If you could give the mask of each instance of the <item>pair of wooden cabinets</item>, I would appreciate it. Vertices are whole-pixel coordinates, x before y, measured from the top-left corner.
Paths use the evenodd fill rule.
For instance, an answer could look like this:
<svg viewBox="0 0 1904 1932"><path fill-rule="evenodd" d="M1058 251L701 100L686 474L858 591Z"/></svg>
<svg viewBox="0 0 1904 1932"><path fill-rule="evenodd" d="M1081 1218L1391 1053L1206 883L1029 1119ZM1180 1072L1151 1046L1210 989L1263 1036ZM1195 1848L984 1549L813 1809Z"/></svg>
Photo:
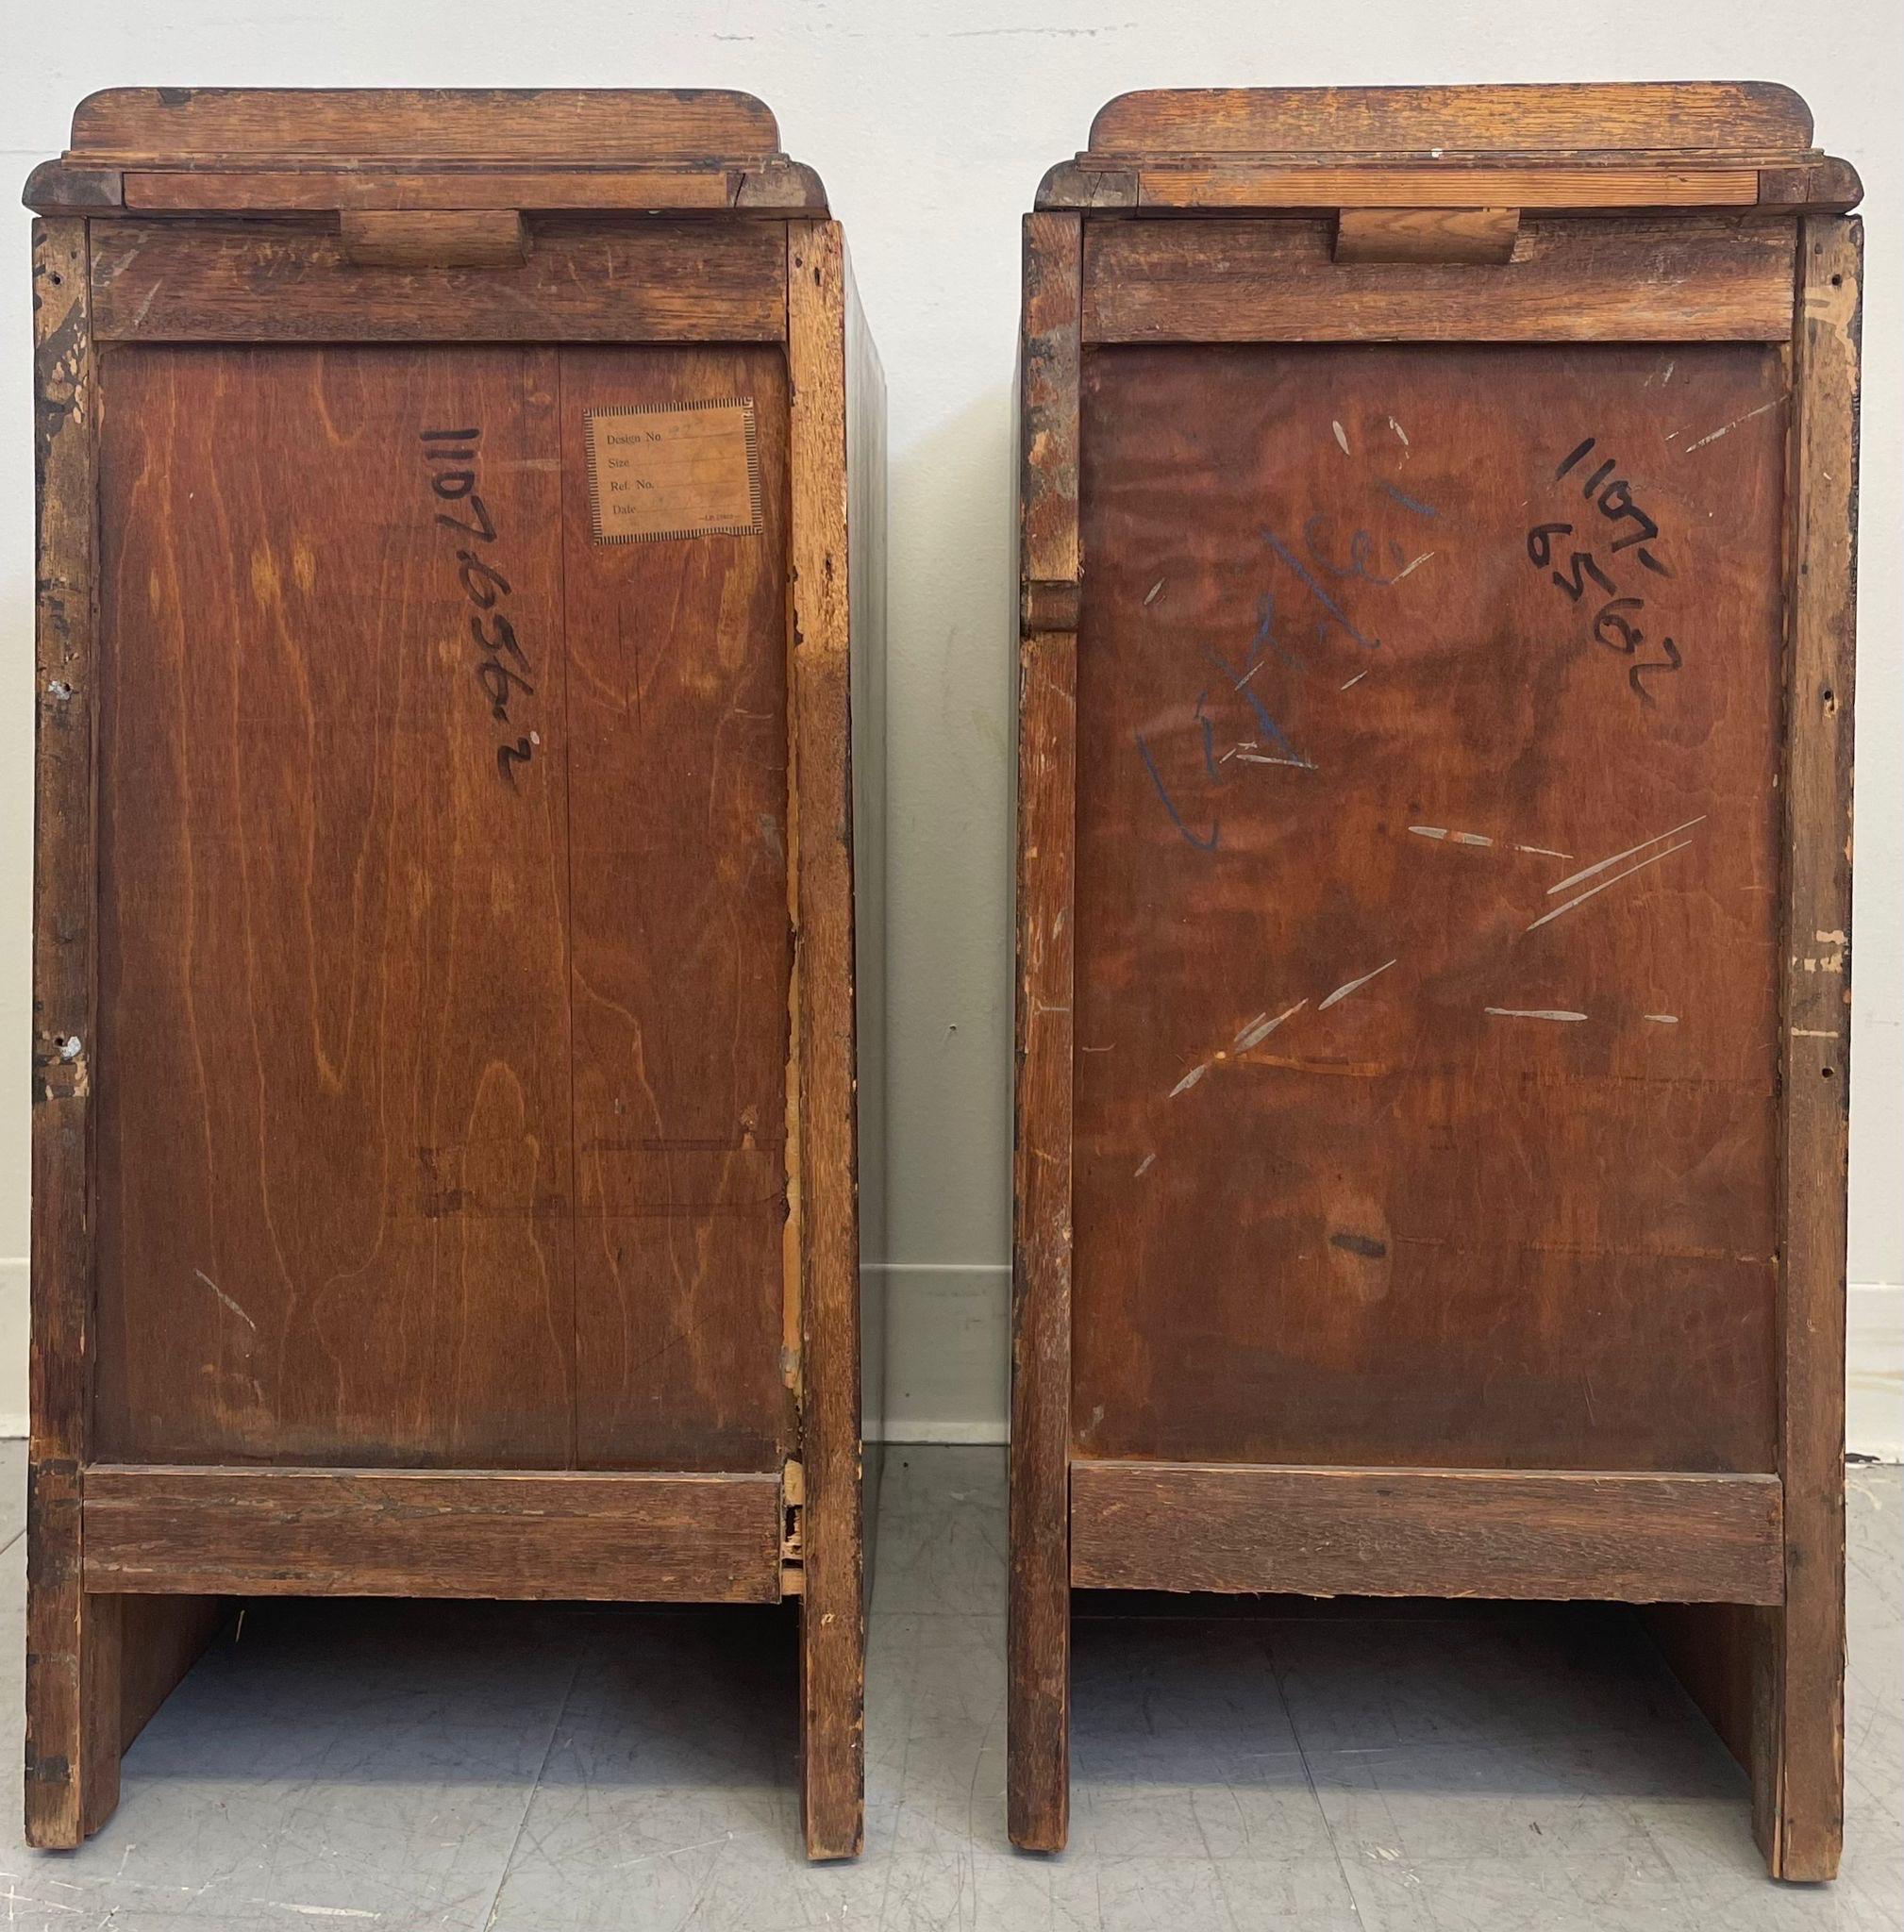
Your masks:
<svg viewBox="0 0 1904 1932"><path fill-rule="evenodd" d="M1023 426L1010 1832L1030 1849L1064 1843L1069 1602L1073 1587L1609 1598L1641 1603L1751 1773L1770 1868L1827 1876L1839 1841L1844 1193L1858 187L1780 89L1633 87L1135 94L1111 104L1027 223ZM801 1602L807 1840L821 1857L859 1847L863 1646L855 1046L860 1149L877 1151L877 964L854 937L877 930L882 400L836 225L759 103L732 94L384 95L154 91L95 96L64 159L36 174L41 508L28 1833L70 1845L111 1810L119 1754L232 1597L262 1591Z"/></svg>

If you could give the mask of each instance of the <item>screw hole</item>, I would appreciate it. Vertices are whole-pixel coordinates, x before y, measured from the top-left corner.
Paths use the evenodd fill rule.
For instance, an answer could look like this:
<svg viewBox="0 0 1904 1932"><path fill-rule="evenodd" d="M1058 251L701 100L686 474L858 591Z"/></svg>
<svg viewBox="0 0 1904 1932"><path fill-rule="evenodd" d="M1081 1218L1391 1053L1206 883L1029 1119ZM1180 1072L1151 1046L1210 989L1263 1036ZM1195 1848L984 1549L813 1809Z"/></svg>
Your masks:
<svg viewBox="0 0 1904 1932"><path fill-rule="evenodd" d="M58 272L53 272L49 278L52 285L56 287L63 286L63 276Z"/></svg>
<svg viewBox="0 0 1904 1932"><path fill-rule="evenodd" d="M1841 274L1834 274L1830 278L1830 285L1835 288L1842 287L1843 283L1843 277Z"/></svg>

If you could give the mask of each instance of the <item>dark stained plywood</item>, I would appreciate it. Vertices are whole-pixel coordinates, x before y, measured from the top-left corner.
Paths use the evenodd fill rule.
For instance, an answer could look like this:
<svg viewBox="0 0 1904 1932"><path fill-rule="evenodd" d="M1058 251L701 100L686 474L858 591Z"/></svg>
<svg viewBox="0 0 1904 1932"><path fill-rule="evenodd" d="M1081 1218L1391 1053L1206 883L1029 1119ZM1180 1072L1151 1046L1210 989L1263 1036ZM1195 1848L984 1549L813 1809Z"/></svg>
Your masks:
<svg viewBox="0 0 1904 1932"><path fill-rule="evenodd" d="M98 1454L119 1458L561 1465L572 1437L566 915L554 352L543 350L125 350L106 356L101 432L102 618ZM434 493L423 430L478 428L475 481L497 533L489 543L434 522L456 502ZM482 595L511 621L532 683L496 721L469 627ZM542 741L506 780L497 752L529 732Z"/></svg>
<svg viewBox="0 0 1904 1932"><path fill-rule="evenodd" d="M567 349L561 361L576 1152L578 1454L583 1467L764 1468L779 1457L789 1411L780 1360L788 1022L786 614L787 390L781 352L740 347L684 350ZM588 508L587 412L751 400L760 471L760 533L596 542Z"/></svg>
<svg viewBox="0 0 1904 1932"><path fill-rule="evenodd" d="M335 350L118 347L108 352L102 391L101 998L93 1087L99 1121L98 1455L123 1460L518 1468L777 1469L787 1433L780 1323L787 994L784 602L785 381L780 351L420 347ZM753 394L769 508L761 535L599 545L591 534L582 409L726 399Z"/></svg>
<svg viewBox="0 0 1904 1932"><path fill-rule="evenodd" d="M1319 347L1092 350L1082 382L1084 603L1078 644L1074 1441L1082 1456L1212 1461L1760 1472L1773 1470L1780 575L1785 357L1762 347Z"/></svg>

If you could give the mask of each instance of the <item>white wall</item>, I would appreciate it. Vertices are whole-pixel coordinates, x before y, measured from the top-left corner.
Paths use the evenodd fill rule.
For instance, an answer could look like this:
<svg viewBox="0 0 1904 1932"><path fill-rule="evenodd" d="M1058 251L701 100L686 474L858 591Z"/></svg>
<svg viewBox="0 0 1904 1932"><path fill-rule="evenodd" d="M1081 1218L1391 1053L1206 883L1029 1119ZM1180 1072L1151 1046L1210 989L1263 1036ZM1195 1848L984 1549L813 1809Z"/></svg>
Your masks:
<svg viewBox="0 0 1904 1932"><path fill-rule="evenodd" d="M1683 0L1657 13L1558 14L1512 0L1276 8L1240 0L814 0L810 5L676 0L663 9L626 0L81 0L54 13L11 11L0 93L6 177L61 147L72 103L105 84L730 85L759 92L777 110L789 152L819 167L847 232L890 380L892 447L889 910L893 1421L901 1433L968 1438L1002 1427L1009 1202L1008 709L1010 399L1018 294L1018 221L1045 165L1083 146L1093 110L1111 93L1137 86L1767 77L1793 83L1813 106L1824 144L1863 172L1870 225L1862 578L1851 1276L1861 1284L1904 1282L1898 1178L1904 1149L1904 770L1899 633L1900 268L1904 247L1896 83L1904 69L1904 12L1894 0ZM0 286L0 1413L24 1407L25 1261L26 1191L31 690L26 235L23 213ZM1853 1329L1881 1338L1853 1379L1860 1440L1898 1444L1896 1287L1856 1299Z"/></svg>

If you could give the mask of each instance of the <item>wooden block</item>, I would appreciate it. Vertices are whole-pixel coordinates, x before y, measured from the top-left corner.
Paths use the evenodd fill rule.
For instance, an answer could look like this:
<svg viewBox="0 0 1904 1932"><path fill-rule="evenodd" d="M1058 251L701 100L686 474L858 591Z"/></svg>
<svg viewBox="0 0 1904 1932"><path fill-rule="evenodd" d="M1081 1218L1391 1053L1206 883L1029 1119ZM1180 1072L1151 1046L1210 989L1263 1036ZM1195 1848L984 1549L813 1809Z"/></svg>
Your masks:
<svg viewBox="0 0 1904 1932"><path fill-rule="evenodd" d="M1079 1461L1072 1469L1072 1582L1086 1587L1335 1595L1479 1596L1520 1599L1779 1603L1783 1597L1780 1486L1776 1476L1265 1467Z"/></svg>
<svg viewBox="0 0 1904 1932"><path fill-rule="evenodd" d="M1386 262L1505 264L1512 258L1518 234L1521 211L1515 208L1460 209L1439 208L1381 209L1344 208L1339 220L1332 259L1337 263L1381 263Z"/></svg>

